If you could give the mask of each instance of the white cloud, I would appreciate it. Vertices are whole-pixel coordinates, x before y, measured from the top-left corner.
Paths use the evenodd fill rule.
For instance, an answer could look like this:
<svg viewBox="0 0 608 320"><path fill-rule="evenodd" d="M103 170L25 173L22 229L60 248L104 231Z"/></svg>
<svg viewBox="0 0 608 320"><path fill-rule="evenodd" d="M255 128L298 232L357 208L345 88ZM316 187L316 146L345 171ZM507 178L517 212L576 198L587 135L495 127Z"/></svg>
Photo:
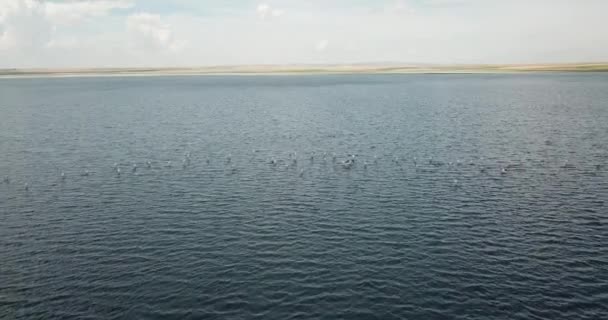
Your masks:
<svg viewBox="0 0 608 320"><path fill-rule="evenodd" d="M52 31L52 25L46 20L45 8L44 4L33 0L2 0L0 3L0 50L20 50L18 49L30 50L47 44L50 39Z"/></svg>
<svg viewBox="0 0 608 320"><path fill-rule="evenodd" d="M162 17L159 15L147 13L139 13L128 16L126 23L127 31L134 46L133 49L146 51L148 53L153 53L157 51L177 52L183 47L183 43L178 42L174 35L170 24L163 21Z"/></svg>
<svg viewBox="0 0 608 320"><path fill-rule="evenodd" d="M404 0L398 0L388 5L385 9L385 11L389 13L408 14L415 14L415 9Z"/></svg>
<svg viewBox="0 0 608 320"><path fill-rule="evenodd" d="M106 16L114 9L120 8L125 9L133 6L133 2L129 0L99 0L56 2L50 2L38 0L0 0L0 54L1 63L18 66L32 64L40 65L49 64L49 57L44 54L53 49L70 47L77 50L98 35L87 35L85 39L74 37L65 37L58 33L58 27L69 26L81 23L87 19L92 19Z"/></svg>
<svg viewBox="0 0 608 320"><path fill-rule="evenodd" d="M120 9L125 9L132 8L135 3L131 0L92 0L87 1L54 2L46 2L46 13L48 17L53 23L65 25L70 25L81 22L83 19L101 17L109 14L111 10Z"/></svg>
<svg viewBox="0 0 608 320"><path fill-rule="evenodd" d="M273 7L266 3L262 3L257 6L256 10L257 16L263 20L265 20L269 18L277 18L283 15L286 12L282 9L281 9Z"/></svg>
<svg viewBox="0 0 608 320"><path fill-rule="evenodd" d="M264 19L270 10L270 6L268 4L264 3L258 5L256 10L258 15L259 16L263 19Z"/></svg>
<svg viewBox="0 0 608 320"><path fill-rule="evenodd" d="M212 0L187 0L161 1L170 10L149 12L154 8L148 0L72 0L60 1L26 0L0 0L0 67L129 66L145 65L154 66L276 63L339 63L392 61L430 63L494 63L590 61L608 60L608 23L604 16L608 9L608 1L602 0L520 0L500 1L478 0L387 0L383 1L315 0L304 1L284 0L258 0L253 8L238 1Z"/></svg>
<svg viewBox="0 0 608 320"><path fill-rule="evenodd" d="M328 40L324 40L326 39L318 41L315 47L316 51L321 52L325 51L327 48L329 43Z"/></svg>

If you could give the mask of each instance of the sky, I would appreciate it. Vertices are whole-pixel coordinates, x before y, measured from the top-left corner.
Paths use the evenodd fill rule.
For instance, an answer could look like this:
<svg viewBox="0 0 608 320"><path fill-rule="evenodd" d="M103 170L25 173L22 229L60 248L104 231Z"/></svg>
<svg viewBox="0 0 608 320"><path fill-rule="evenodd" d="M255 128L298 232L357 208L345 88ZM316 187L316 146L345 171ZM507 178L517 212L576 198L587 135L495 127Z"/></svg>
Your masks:
<svg viewBox="0 0 608 320"><path fill-rule="evenodd" d="M274 64L425 63L442 64L596 62L608 62L608 0L259 0L0 0L0 68L127 67L151 67Z"/></svg>

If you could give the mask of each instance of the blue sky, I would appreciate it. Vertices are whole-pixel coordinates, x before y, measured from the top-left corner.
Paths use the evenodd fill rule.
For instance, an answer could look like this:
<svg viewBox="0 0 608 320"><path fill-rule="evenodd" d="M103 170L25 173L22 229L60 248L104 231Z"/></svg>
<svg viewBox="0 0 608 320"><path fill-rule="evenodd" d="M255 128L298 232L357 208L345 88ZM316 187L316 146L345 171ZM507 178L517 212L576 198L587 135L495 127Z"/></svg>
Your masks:
<svg viewBox="0 0 608 320"><path fill-rule="evenodd" d="M608 25L604 16L608 9L608 0L427 0L200 0L0 0L0 68L19 67L115 67L138 66L183 66L257 64L401 62L406 63L527 63L552 62L608 61Z"/></svg>

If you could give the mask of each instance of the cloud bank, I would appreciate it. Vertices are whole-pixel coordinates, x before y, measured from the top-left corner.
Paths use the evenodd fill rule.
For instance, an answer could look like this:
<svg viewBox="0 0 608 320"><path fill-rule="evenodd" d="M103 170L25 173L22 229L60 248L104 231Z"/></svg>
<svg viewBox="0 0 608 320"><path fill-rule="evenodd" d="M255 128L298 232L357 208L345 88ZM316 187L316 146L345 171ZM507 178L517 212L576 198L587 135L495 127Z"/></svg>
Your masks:
<svg viewBox="0 0 608 320"><path fill-rule="evenodd" d="M600 0L514 0L510 1L472 0L384 0L373 1L321 0L300 1L290 0L262 1L178 0L172 1L150 0L0 0L0 68L25 67L116 67L139 66L187 66L242 64L337 63L372 62L435 63L511 63L608 61L608 24L603 16L608 10L608 1Z"/></svg>

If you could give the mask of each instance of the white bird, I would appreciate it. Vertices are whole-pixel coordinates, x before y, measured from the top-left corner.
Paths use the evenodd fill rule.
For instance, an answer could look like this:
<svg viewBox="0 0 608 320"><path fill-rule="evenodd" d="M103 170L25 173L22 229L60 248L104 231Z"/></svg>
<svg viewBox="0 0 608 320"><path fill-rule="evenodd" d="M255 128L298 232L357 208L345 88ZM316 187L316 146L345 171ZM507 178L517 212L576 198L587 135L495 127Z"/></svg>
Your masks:
<svg viewBox="0 0 608 320"><path fill-rule="evenodd" d="M117 176L120 176L121 172L121 171L120 167L117 167L116 170Z"/></svg>
<svg viewBox="0 0 608 320"><path fill-rule="evenodd" d="M503 167L502 169L501 167L501 174L503 175L507 173L507 169Z"/></svg>
<svg viewBox="0 0 608 320"><path fill-rule="evenodd" d="M83 176L89 176L89 172L90 171L86 170L80 175Z"/></svg>
<svg viewBox="0 0 608 320"><path fill-rule="evenodd" d="M273 157L270 161L270 164L274 166L278 163L277 162Z"/></svg>
<svg viewBox="0 0 608 320"><path fill-rule="evenodd" d="M346 169L350 169L354 164L354 159L348 159L342 162L342 166Z"/></svg>
<svg viewBox="0 0 608 320"><path fill-rule="evenodd" d="M66 178L65 172L61 172L61 179L63 182Z"/></svg>
<svg viewBox="0 0 608 320"><path fill-rule="evenodd" d="M458 187L458 181L459 180L455 179L453 181L453 187Z"/></svg>
<svg viewBox="0 0 608 320"><path fill-rule="evenodd" d="M151 167L151 162L150 161L146 161L146 165L149 170Z"/></svg>
<svg viewBox="0 0 608 320"><path fill-rule="evenodd" d="M172 167L172 165L171 161L167 161L167 167Z"/></svg>

